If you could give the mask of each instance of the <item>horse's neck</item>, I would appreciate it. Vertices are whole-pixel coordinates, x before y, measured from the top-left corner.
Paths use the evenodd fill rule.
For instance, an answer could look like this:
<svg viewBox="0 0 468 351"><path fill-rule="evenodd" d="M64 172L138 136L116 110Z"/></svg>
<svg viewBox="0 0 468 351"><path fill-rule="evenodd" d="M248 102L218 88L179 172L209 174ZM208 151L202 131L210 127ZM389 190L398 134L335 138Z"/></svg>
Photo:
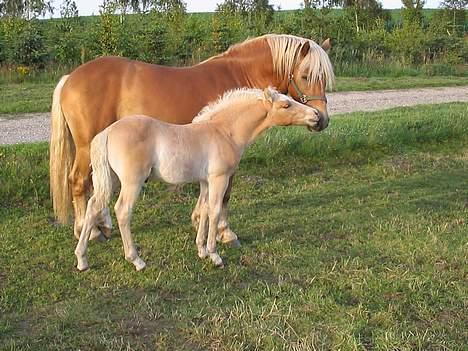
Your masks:
<svg viewBox="0 0 468 351"><path fill-rule="evenodd" d="M236 111L232 111L225 117L221 117L214 121L213 121L218 127L231 141L238 149L241 154L244 151L246 147L252 143L263 131L269 127L265 119L267 112L265 108L257 101L237 107Z"/></svg>
<svg viewBox="0 0 468 351"><path fill-rule="evenodd" d="M273 70L273 64L270 50L266 42L263 45L251 50L244 50L240 49L229 52L204 62L192 67L196 70L200 71L205 78L210 80L211 84L219 90L225 91L234 88L246 87L253 88L266 88L270 86L276 87L281 92L286 89L286 80L279 78Z"/></svg>

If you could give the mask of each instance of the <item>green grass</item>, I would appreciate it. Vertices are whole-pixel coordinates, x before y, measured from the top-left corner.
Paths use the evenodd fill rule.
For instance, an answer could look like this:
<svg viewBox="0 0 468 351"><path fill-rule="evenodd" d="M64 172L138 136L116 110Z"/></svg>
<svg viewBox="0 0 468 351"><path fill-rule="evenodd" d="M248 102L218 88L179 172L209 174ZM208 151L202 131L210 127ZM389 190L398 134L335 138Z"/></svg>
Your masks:
<svg viewBox="0 0 468 351"><path fill-rule="evenodd" d="M300 128L272 129L247 151L236 177L231 204L231 223L244 245L239 249L221 247L220 252L227 265L224 269L215 269L208 261L198 260L190 218L198 187L189 184L176 192L168 192L166 186L159 183L148 183L135 211L132 227L142 255L149 267L139 274L124 260L119 235L115 229L113 239L103 244L92 242L89 249L90 271L83 273L76 272L72 228L53 224L48 193L47 143L0 147L0 338L0 350L256 350L462 350L467 344L466 283L466 265L468 137L468 104L459 103L396 109L375 113L354 114L336 117L325 132L313 134Z"/></svg>
<svg viewBox="0 0 468 351"><path fill-rule="evenodd" d="M46 112L50 111L53 90L56 84L51 82L46 83L42 82L34 83L8 83L0 84L0 114L11 114L33 112ZM374 77L370 78L360 77L337 77L336 91L369 90L411 88L451 86L464 86L468 85L468 77L446 77L442 76L430 77Z"/></svg>
<svg viewBox="0 0 468 351"><path fill-rule="evenodd" d="M58 81L54 83L14 83L0 84L0 114L10 114L36 112L49 112L51 108L52 96L53 91Z"/></svg>

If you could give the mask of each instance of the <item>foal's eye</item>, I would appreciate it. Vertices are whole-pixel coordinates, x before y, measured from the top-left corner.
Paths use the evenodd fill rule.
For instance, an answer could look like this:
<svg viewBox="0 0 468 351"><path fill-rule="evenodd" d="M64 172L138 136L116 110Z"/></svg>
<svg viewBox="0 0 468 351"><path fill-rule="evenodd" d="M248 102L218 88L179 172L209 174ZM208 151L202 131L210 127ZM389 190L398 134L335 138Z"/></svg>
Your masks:
<svg viewBox="0 0 468 351"><path fill-rule="evenodd" d="M308 78L309 77L305 76L300 77L304 80L308 80Z"/></svg>

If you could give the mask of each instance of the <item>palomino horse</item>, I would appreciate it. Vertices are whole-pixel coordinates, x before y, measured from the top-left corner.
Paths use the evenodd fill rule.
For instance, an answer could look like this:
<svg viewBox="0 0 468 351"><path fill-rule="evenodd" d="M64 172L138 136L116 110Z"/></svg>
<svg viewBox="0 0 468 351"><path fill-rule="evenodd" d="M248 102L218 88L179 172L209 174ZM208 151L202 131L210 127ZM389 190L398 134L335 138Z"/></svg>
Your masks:
<svg viewBox="0 0 468 351"><path fill-rule="evenodd" d="M223 266L223 261L216 251L216 236L222 208L223 198L231 178L245 149L263 131L273 126L303 125L312 130L319 130L322 117L317 110L296 102L287 96L269 88L263 90L245 88L228 92L215 103L204 108L191 124L181 126L167 123L142 115L122 119L98 134L91 143L91 160L93 171L92 177L94 192L88 203L83 227L75 252L78 262L77 268L82 271L88 268L86 253L88 240L95 222L101 211L107 208L112 194L112 174L116 174L121 184L120 194L115 206L116 214L121 234L126 259L135 265L136 271L145 268L145 262L139 257L130 232L130 220L133 208L143 184L149 178L157 178L172 184L200 181L201 186L200 217L196 241L199 258L209 257L216 266Z"/></svg>
<svg viewBox="0 0 468 351"><path fill-rule="evenodd" d="M192 67L180 68L158 66L116 57L102 57L80 66L69 75L62 77L54 92L52 110L52 130L50 142L50 185L55 215L60 222L67 222L73 205L75 217L74 234L79 237L86 207L86 201L90 187L90 143L95 135L120 118L130 115L142 114L158 118L163 121L178 124L190 123L195 115L206 105L230 89L244 87L258 88L275 87L282 93L288 93L294 99L315 108L319 113L318 130L327 127L327 102L324 91L334 83L333 69L326 51L330 46L328 39L320 46L310 40L294 36L270 34L249 40L232 47L225 52ZM219 230L219 236L223 242L236 241L237 237L229 228L225 219L230 190L229 185L223 206ZM97 223L103 234L109 236L111 224L109 214L105 210ZM200 211L197 205L192 218L197 226ZM96 226L90 238L102 236Z"/></svg>

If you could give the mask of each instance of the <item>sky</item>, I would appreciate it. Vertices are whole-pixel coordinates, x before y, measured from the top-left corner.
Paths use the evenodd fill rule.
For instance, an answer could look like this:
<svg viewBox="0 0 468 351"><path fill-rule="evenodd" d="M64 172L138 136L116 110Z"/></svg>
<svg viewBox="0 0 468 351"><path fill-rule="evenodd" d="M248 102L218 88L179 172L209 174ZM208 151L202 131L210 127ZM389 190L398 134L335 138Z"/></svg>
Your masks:
<svg viewBox="0 0 468 351"><path fill-rule="evenodd" d="M217 3L222 2L222 0L185 0L188 12L214 12ZM99 6L103 1L81 0L75 0L80 15L84 16L93 14L98 15L99 13ZM300 4L304 2L301 0L270 0L270 4L274 5L275 7L280 6L282 10L296 9L300 8ZM402 4L401 0L379 0L383 2L383 7L387 9L397 8L401 8ZM425 8L439 8L440 0L426 0ZM54 4L57 9L63 1L60 0L55 0Z"/></svg>

